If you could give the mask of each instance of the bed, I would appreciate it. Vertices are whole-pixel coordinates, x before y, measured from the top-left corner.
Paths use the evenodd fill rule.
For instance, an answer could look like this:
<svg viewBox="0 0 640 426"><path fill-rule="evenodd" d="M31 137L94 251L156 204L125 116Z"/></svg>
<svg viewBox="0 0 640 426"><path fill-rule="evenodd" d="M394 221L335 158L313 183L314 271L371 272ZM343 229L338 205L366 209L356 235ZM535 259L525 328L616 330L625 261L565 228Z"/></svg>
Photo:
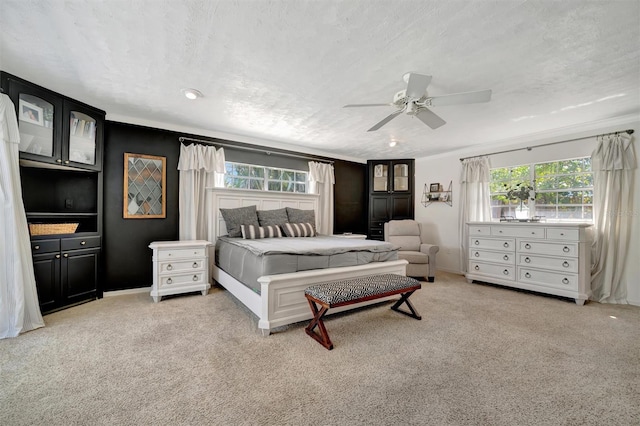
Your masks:
<svg viewBox="0 0 640 426"><path fill-rule="evenodd" d="M344 257L327 260L324 269L305 269L312 266L307 266L295 272L260 274L260 268L236 279L237 271L230 273L217 264L215 253L211 253L211 275L216 282L226 289L258 317L258 327L264 335L269 335L274 328L305 320L311 319L312 315L304 295L305 288L316 283L376 274L391 273L405 276L407 262L403 260L386 260L396 257L383 254L383 250L372 249L374 253L372 263L356 264L349 264ZM263 191L240 190L211 188L207 190L208 232L208 239L219 249L227 233L226 224L219 209L231 209L255 205L258 210L273 210L287 207L304 210L313 210L317 212L319 196L311 194L270 193ZM373 245L377 242L330 237L322 237L334 240L335 245ZM378 300L337 308L333 312L356 308L382 301ZM312 240L314 238L292 238L289 240ZM228 256L239 260L237 255Z"/></svg>

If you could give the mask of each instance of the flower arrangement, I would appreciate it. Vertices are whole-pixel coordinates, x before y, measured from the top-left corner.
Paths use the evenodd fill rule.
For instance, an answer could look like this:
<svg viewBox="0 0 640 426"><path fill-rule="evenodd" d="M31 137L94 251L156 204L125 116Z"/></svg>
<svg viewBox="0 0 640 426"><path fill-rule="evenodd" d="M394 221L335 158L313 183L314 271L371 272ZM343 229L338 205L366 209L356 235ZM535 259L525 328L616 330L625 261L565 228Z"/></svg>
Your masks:
<svg viewBox="0 0 640 426"><path fill-rule="evenodd" d="M522 207L524 201L528 200L532 200L536 199L531 194L533 187L524 183L519 183L511 186L504 183L504 185L506 192L506 197L510 200L514 200L519 199L521 207Z"/></svg>

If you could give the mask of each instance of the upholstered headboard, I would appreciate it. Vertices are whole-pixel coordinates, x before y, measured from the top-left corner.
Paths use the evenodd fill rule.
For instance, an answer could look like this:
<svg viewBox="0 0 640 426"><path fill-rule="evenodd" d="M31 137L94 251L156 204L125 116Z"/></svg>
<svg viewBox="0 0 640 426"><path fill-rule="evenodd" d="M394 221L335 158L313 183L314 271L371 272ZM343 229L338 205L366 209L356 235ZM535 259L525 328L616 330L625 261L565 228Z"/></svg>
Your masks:
<svg viewBox="0 0 640 426"><path fill-rule="evenodd" d="M255 205L257 210L270 210L288 207L305 210L309 210L313 209L318 217L318 200L319 196L315 194L272 192L253 190L244 190L217 188L207 188L208 231L208 240L214 244L219 236L227 234L225 222L220 212L219 208L228 209Z"/></svg>

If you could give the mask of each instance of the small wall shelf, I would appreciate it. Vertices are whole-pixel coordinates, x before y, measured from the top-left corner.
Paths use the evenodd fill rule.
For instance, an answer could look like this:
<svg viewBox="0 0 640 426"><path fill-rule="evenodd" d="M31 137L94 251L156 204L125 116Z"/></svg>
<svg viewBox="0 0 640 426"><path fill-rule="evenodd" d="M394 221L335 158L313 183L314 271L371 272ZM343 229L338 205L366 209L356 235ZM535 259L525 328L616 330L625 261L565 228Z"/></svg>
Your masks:
<svg viewBox="0 0 640 426"><path fill-rule="evenodd" d="M425 183L422 196L421 202L425 208L426 207L435 202L445 203L452 207L452 181L450 181L447 190L434 191L430 191L430 185Z"/></svg>

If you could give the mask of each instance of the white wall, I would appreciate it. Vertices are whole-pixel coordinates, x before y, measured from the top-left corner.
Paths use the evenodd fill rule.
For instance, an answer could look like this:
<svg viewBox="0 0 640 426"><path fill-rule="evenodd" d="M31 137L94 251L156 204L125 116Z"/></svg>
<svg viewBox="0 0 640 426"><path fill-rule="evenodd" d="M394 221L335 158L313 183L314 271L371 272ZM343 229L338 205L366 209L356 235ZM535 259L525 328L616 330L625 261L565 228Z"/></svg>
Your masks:
<svg viewBox="0 0 640 426"><path fill-rule="evenodd" d="M416 199L415 218L425 224L432 237L432 241L440 246L438 257L438 269L456 273L462 273L460 256L458 223L459 217L460 174L461 170L460 158L520 147L535 147L530 151L526 149L490 156L491 167L499 167L529 163L565 159L591 155L596 146L596 138L581 139L576 141L535 148L538 145L626 129L635 129L633 142L637 160L640 154L640 120L620 125L610 126L584 132L578 132L560 137L541 139L536 141L497 147L487 147L483 150L477 150L426 158L416 159ZM627 255L623 277L627 284L628 302L635 305L640 305L640 225L640 173L637 169L634 174L633 201L630 247ZM445 187L453 180L452 208L445 203L433 203L425 207L420 203L424 184L439 182Z"/></svg>

